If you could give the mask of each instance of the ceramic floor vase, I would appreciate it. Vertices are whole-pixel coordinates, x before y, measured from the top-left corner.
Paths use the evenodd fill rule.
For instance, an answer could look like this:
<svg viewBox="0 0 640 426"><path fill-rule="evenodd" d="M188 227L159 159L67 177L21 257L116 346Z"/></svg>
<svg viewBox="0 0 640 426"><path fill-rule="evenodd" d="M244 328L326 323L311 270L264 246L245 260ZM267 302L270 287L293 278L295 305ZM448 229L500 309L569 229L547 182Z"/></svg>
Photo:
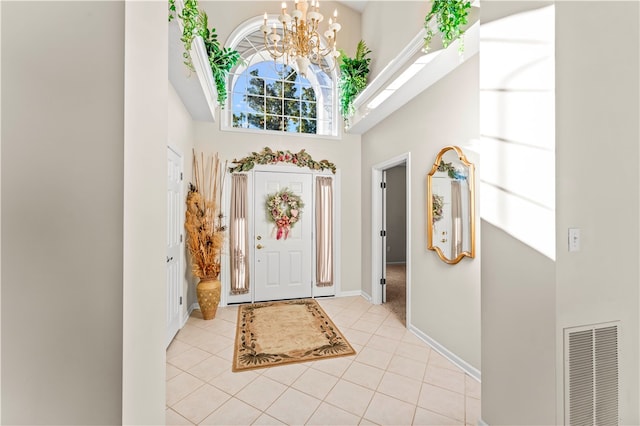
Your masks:
<svg viewBox="0 0 640 426"><path fill-rule="evenodd" d="M197 297L201 312L204 320L209 320L215 318L221 295L221 284L219 280L215 278L202 278L197 286Z"/></svg>

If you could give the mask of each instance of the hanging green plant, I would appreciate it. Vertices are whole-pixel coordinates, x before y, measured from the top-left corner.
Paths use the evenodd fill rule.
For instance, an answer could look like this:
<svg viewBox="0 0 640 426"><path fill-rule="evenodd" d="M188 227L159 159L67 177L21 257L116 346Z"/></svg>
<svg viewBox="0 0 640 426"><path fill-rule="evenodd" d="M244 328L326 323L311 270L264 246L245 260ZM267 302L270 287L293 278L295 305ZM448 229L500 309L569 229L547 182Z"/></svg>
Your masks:
<svg viewBox="0 0 640 426"><path fill-rule="evenodd" d="M169 15L168 19L170 23L175 17L176 13L176 9L175 0L168 0L169 6Z"/></svg>
<svg viewBox="0 0 640 426"><path fill-rule="evenodd" d="M209 29L207 13L198 8L197 0L185 0L183 9L178 16L181 20L183 24L183 33L181 39L184 45L185 50L183 53L184 63L192 72L194 68L189 51L196 36L202 37L217 91L218 96L217 100L222 109L227 98L226 81L229 72L234 66L240 62L240 54L233 49L222 47L218 40L215 28ZM169 0L169 22L176 17L176 9L175 0Z"/></svg>
<svg viewBox="0 0 640 426"><path fill-rule="evenodd" d="M340 67L341 73L339 83L341 114L346 121L354 112L353 102L355 98L367 85L367 77L370 71L369 66L371 59L366 56L371 53L363 40L357 44L356 54L354 58L347 57L344 51L340 49Z"/></svg>
<svg viewBox="0 0 640 426"><path fill-rule="evenodd" d="M208 29L208 18L205 12L201 11L201 20L203 25L199 27L198 34L203 38L213 76L215 82L218 95L218 102L223 108L227 97L226 84L227 78L230 71L240 60L240 56L239 52L229 48L222 47L217 39L217 35L214 28Z"/></svg>
<svg viewBox="0 0 640 426"><path fill-rule="evenodd" d="M464 0L433 0L432 8L430 12L426 15L424 25L426 31L426 35L424 41L424 51L428 51L434 33L429 24L432 18L436 18L438 29L441 35L442 41L445 48L455 40L460 38L459 50L461 53L464 49L463 39L460 37L465 33L460 29L468 23L468 14L471 7L470 1Z"/></svg>

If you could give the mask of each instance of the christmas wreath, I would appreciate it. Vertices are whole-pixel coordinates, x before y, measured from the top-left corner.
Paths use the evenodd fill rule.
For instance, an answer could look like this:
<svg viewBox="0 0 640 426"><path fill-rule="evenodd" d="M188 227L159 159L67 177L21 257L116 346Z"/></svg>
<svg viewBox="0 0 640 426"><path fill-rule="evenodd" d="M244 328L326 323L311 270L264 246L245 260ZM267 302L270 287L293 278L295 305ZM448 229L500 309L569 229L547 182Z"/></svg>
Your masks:
<svg viewBox="0 0 640 426"><path fill-rule="evenodd" d="M268 195L266 205L267 211L270 221L275 223L274 233L276 234L276 239L287 239L291 228L300 218L304 204L300 198L291 191L286 188L269 196Z"/></svg>

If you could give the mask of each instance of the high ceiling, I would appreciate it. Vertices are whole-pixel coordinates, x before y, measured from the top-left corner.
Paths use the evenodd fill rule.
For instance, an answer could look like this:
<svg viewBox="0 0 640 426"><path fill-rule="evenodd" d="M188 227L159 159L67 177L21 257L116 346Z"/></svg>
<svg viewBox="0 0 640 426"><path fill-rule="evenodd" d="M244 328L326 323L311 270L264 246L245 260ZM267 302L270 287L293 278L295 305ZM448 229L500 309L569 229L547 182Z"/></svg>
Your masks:
<svg viewBox="0 0 640 426"><path fill-rule="evenodd" d="M363 12L366 5L367 1L347 0L338 0L338 2L343 4L361 13Z"/></svg>

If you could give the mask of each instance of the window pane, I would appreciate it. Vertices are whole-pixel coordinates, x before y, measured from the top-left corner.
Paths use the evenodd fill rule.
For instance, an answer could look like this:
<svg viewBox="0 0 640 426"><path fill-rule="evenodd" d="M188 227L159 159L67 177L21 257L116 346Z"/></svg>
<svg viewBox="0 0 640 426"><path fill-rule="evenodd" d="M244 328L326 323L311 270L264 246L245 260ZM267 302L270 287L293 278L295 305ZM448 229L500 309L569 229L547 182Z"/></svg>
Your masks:
<svg viewBox="0 0 640 426"><path fill-rule="evenodd" d="M283 95L283 82L281 81L276 81L270 80L266 82L266 93L268 96L277 97L282 97Z"/></svg>
<svg viewBox="0 0 640 426"><path fill-rule="evenodd" d="M285 100L284 103L285 103L285 107L284 114L290 116L296 116L296 117L300 115L300 102L296 100Z"/></svg>
<svg viewBox="0 0 640 426"><path fill-rule="evenodd" d="M264 100L265 98L261 96L257 96L247 95L246 98L246 103L249 110L254 112L263 113L265 112Z"/></svg>
<svg viewBox="0 0 640 426"><path fill-rule="evenodd" d="M240 113L238 114L234 113L232 117L232 126L238 128L244 127L244 128L248 127L247 118L245 113Z"/></svg>
<svg viewBox="0 0 640 426"><path fill-rule="evenodd" d="M288 117L287 122L287 126L286 128L288 132L292 132L297 133L300 131L300 119L296 117Z"/></svg>
<svg viewBox="0 0 640 426"><path fill-rule="evenodd" d="M300 122L300 130L302 133L315 134L316 132L316 122L315 120L305 119L301 119Z"/></svg>
<svg viewBox="0 0 640 426"><path fill-rule="evenodd" d="M316 103L310 102L302 102L301 105L301 116L304 117L312 118L316 118L317 114L316 109Z"/></svg>
<svg viewBox="0 0 640 426"><path fill-rule="evenodd" d="M298 86L296 83L292 82L285 82L284 85L284 98L291 99L297 99L299 98L298 91Z"/></svg>
<svg viewBox="0 0 640 426"><path fill-rule="evenodd" d="M302 90L302 97L301 95L302 100L310 101L314 101L316 100L315 91L310 87L303 87Z"/></svg>
<svg viewBox="0 0 640 426"><path fill-rule="evenodd" d="M248 128L257 129L264 129L265 123L264 115L260 114L247 114L247 122ZM246 124L245 127L247 127Z"/></svg>
<svg viewBox="0 0 640 426"><path fill-rule="evenodd" d="M282 102L283 102L281 98L268 98L270 97L266 98L266 111L268 114L281 115L282 115Z"/></svg>
<svg viewBox="0 0 640 426"><path fill-rule="evenodd" d="M265 95L265 90L264 85L265 83L263 78L257 77L258 70L254 70L249 73L253 76L249 79L249 83L247 89L247 93L252 94L261 95Z"/></svg>
<svg viewBox="0 0 640 426"><path fill-rule="evenodd" d="M266 129L269 130L283 130L282 124L282 117L280 116L267 115L266 118Z"/></svg>

